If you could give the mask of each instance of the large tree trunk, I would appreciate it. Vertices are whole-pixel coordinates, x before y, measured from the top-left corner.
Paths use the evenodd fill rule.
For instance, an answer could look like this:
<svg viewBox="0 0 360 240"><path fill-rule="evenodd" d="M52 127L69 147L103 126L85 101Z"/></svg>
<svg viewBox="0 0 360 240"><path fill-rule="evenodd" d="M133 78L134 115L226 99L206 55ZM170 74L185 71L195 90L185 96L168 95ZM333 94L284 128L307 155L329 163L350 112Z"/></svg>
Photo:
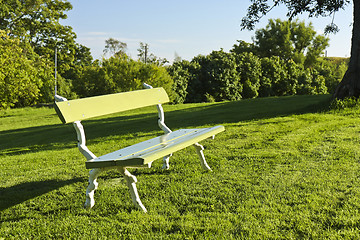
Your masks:
<svg viewBox="0 0 360 240"><path fill-rule="evenodd" d="M356 97L356 98L360 97L360 0L353 0L354 14L353 12L354 17L353 24L351 52L350 60L348 69L345 74L342 80L337 87L333 97L341 99L348 97Z"/></svg>

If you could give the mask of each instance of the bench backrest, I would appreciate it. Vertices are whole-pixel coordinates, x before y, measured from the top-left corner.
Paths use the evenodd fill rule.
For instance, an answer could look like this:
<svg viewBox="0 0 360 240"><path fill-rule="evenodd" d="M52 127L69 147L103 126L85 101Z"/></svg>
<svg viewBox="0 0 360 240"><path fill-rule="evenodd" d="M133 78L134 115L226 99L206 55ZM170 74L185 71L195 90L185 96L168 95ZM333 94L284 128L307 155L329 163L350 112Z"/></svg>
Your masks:
<svg viewBox="0 0 360 240"><path fill-rule="evenodd" d="M137 90L135 91L91 97L66 101L60 102L56 102L55 105L56 112L63 123L68 123L105 115L148 106L150 106L169 102L168 96L163 88L153 88L151 89Z"/></svg>

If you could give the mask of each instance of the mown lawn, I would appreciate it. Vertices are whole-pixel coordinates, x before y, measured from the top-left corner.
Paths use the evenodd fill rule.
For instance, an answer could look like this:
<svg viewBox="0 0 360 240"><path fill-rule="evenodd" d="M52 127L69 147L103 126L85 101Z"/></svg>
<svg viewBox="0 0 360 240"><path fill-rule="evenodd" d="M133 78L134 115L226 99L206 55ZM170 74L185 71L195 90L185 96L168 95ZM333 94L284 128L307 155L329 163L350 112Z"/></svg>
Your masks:
<svg viewBox="0 0 360 240"><path fill-rule="evenodd" d="M99 188L95 194L96 205L91 211L83 209L88 172L85 168L85 159L76 148L76 135L72 125L62 125L51 108L31 108L17 109L0 112L0 239L320 239L360 239L360 169L359 156L360 108L332 111L325 109L330 96L319 95L258 99L209 104L164 105L167 125L173 129L211 126L221 124L225 126L226 131L217 135L216 139L203 141L207 161L214 172L204 172L201 168L194 149L188 148L174 154L170 162L170 171L161 170L161 160L156 161L151 169L129 169L138 179L138 188L141 199L149 212L145 214L133 207L126 184L117 171L104 172L99 178ZM88 146L97 156L155 136L161 133L156 124L157 116L154 107L119 114L84 122L88 140Z"/></svg>

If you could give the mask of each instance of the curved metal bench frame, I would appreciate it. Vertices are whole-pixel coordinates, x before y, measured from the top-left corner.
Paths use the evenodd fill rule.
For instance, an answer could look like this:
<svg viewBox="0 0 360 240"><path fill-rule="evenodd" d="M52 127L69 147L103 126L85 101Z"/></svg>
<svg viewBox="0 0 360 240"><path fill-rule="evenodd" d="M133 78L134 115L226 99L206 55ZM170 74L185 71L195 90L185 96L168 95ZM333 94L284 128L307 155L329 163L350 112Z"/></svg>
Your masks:
<svg viewBox="0 0 360 240"><path fill-rule="evenodd" d="M152 162L157 159L163 158L163 169L169 169L169 160L173 152L184 148L191 145L194 146L199 157L202 168L207 171L212 171L205 159L203 151L204 147L197 142L210 137L224 130L224 126L218 126L210 128L196 129L181 129L173 132L166 126L164 118L164 112L161 103L169 102L166 92L161 88L152 88L150 85L144 84L146 90L142 90L101 96L74 100L69 101L65 98L55 94L55 109L63 123L68 123L72 122L77 134L78 145L79 151L87 158L86 167L92 169L89 174L89 184L86 191L86 198L85 207L89 209L95 205L94 192L98 186L97 178L101 172L113 168L118 169L121 174L125 179L129 188L132 200L135 206L147 213L147 211L140 199L136 186L137 178L129 172L126 168L131 167L142 167L146 166L151 167ZM108 114L151 105L156 105L158 112L158 124L165 134L147 141L133 145L123 149L98 157L90 151L86 145L86 140L84 128L80 121L90 118ZM128 104L118 104L119 101L126 101Z"/></svg>

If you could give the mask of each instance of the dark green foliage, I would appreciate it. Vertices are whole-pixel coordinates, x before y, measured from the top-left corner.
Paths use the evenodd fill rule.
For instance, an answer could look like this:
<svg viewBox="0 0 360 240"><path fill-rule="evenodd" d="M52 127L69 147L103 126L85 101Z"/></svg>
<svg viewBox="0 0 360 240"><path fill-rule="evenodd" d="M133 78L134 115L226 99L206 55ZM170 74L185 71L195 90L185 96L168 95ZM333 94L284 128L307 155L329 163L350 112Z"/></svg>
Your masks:
<svg viewBox="0 0 360 240"><path fill-rule="evenodd" d="M283 60L278 57L272 56L274 57L268 58L266 57L261 59L262 74L260 80L260 84L259 93L260 97L275 96L281 93L279 87L279 83L283 82L286 76L286 71L284 67L284 60Z"/></svg>
<svg viewBox="0 0 360 240"><path fill-rule="evenodd" d="M335 99L331 102L330 107L331 109L336 110L350 109L359 108L360 106L360 100L359 98L351 97L350 98L340 99Z"/></svg>
<svg viewBox="0 0 360 240"><path fill-rule="evenodd" d="M178 100L174 102L196 102L234 100L238 100L242 98L242 84L240 80L240 75L238 71L238 66L236 58L234 54L230 54L222 50L218 51L214 51L207 56L200 55L196 57L190 62L186 61L176 62L172 66L167 69L174 80L174 90Z"/></svg>
<svg viewBox="0 0 360 240"><path fill-rule="evenodd" d="M234 49L231 51L238 52L242 49L245 51L252 48L254 53L260 57L265 57L278 56L285 60L292 60L299 64L303 64L307 67L314 65L325 49L328 45L329 39L322 35L317 35L311 23L305 26L305 21L301 21L297 20L293 21L282 21L279 19L270 19L268 25L264 28L256 31L253 44L247 44L243 42L239 42L239 45L234 45Z"/></svg>
<svg viewBox="0 0 360 240"><path fill-rule="evenodd" d="M273 96L280 96L300 94L297 90L300 73L304 70L302 66L297 64L293 60L287 61L283 60L280 58L274 56L270 58L261 58L262 70L260 90L260 97Z"/></svg>
<svg viewBox="0 0 360 240"><path fill-rule="evenodd" d="M256 46L255 48L254 44L248 43L242 40L237 40L238 44L234 44L232 49L230 49L230 52L238 54L241 54L245 52L250 52L255 53L256 51Z"/></svg>
<svg viewBox="0 0 360 240"><path fill-rule="evenodd" d="M174 80L174 84L173 89L175 93L176 103L189 102L219 101L228 100L236 100L241 99L241 92L242 86L240 82L240 76L237 70L235 55L227 53L222 50L218 51L214 51L207 56L200 55L196 57L190 62L184 60L180 62L176 62L167 69Z"/></svg>
<svg viewBox="0 0 360 240"><path fill-rule="evenodd" d="M270 19L268 24L265 29L260 29L255 32L255 38L254 36L255 45L258 49L258 53L260 57L265 57L278 56L284 59L291 59L294 48L291 42L291 37L290 22L286 21L282 21L279 19L274 20Z"/></svg>
<svg viewBox="0 0 360 240"><path fill-rule="evenodd" d="M254 39L254 43L248 43L239 39L228 54L222 50L212 52L206 56L197 56L190 62L184 61L175 63L168 70L173 79L175 84L173 88L177 97L177 103L188 102L204 102L245 99L257 97L295 95L332 93L345 72L346 64L342 65L334 64L329 61L325 61L320 57L328 43L329 39L321 35L317 35L311 23L306 25L304 21L284 21L271 19L265 29L257 30Z"/></svg>
<svg viewBox="0 0 360 240"><path fill-rule="evenodd" d="M344 75L348 67L349 58L324 58L320 61L318 61L318 63L315 67L320 74L325 78L326 82L326 86L328 90L329 93L334 93L336 88L340 82Z"/></svg>
<svg viewBox="0 0 360 240"><path fill-rule="evenodd" d="M195 99L201 98L201 101L206 101L205 95L207 94L207 99L211 99L211 95L215 101L233 100L237 100L241 99L241 88L240 77L239 73L236 68L237 68L235 57L234 55L227 53L222 50L219 51L214 51L207 56L199 56L194 58L193 61L201 67L198 69L199 73L197 81L193 82L189 82L189 88L191 88L191 92L195 92L198 96L200 93L201 97L196 97ZM190 103L191 99L188 98Z"/></svg>
<svg viewBox="0 0 360 240"><path fill-rule="evenodd" d="M242 98L252 98L258 96L258 90L260 85L261 65L258 57L250 53L245 52L242 54L227 53L222 50L218 51L214 51L207 56L197 56L190 62L186 61L176 62L168 70L174 80L174 91L178 96L179 102L201 102L222 101L227 100L231 101L238 100Z"/></svg>
<svg viewBox="0 0 360 240"><path fill-rule="evenodd" d="M286 74L287 78L285 79L283 79L284 84L288 83L286 87L286 90L284 95L292 95L299 94L297 91L298 83L299 79L298 81L299 76L303 70L303 65L300 64L296 64L294 61L290 60L288 62L287 60L284 64L286 70Z"/></svg>
<svg viewBox="0 0 360 240"><path fill-rule="evenodd" d="M360 19L360 1L356 0L339 0L333 1L305 0L280 0L276 1L262 0L251 0L251 4L248 9L246 15L242 20L241 25L242 29L246 29L253 30L256 24L265 15L275 7L283 4L287 9L287 15L291 21L296 16L304 13L308 13L309 17L324 17L332 15L333 17L333 21L325 27L325 34L338 32L339 29L334 22L335 13L346 8L352 4L353 12L353 28L351 42L351 54L349 66L341 81L336 88L334 95L335 98L342 99L348 97L359 97L360 95L359 72L359 55L360 43L359 39ZM316 57L321 49L319 46L324 46L328 40L324 37L320 36L315 38L307 53L305 64L308 66L312 66L316 59Z"/></svg>
<svg viewBox="0 0 360 240"><path fill-rule="evenodd" d="M174 84L173 89L177 97L175 103L192 102L207 102L229 100L234 100L258 97L296 95L310 95L332 93L344 74L346 69L346 61L340 64L327 60L318 59L313 63L311 68L295 62L291 59L287 60L277 56L260 58L250 52L244 51L238 49L228 53L222 51L214 51L207 56L197 56L191 62L185 61L177 62L168 68L169 73L174 80ZM242 53L236 53L238 51Z"/></svg>
<svg viewBox="0 0 360 240"><path fill-rule="evenodd" d="M173 102L176 103L184 103L186 99L188 93L187 91L189 79L192 79L192 73L195 72L191 70L191 67L195 65L185 60L181 61L177 61L175 62L169 67L167 69L169 73L172 77L174 82L173 81L173 85L172 89L174 93L174 98Z"/></svg>
<svg viewBox="0 0 360 240"><path fill-rule="evenodd" d="M252 53L250 52L244 52L243 54L239 54L235 55L237 66L236 70L240 75L240 81L243 87L242 91L240 90L241 94L243 98L254 98L258 96L258 91L260 86L261 66L261 62L259 58Z"/></svg>

